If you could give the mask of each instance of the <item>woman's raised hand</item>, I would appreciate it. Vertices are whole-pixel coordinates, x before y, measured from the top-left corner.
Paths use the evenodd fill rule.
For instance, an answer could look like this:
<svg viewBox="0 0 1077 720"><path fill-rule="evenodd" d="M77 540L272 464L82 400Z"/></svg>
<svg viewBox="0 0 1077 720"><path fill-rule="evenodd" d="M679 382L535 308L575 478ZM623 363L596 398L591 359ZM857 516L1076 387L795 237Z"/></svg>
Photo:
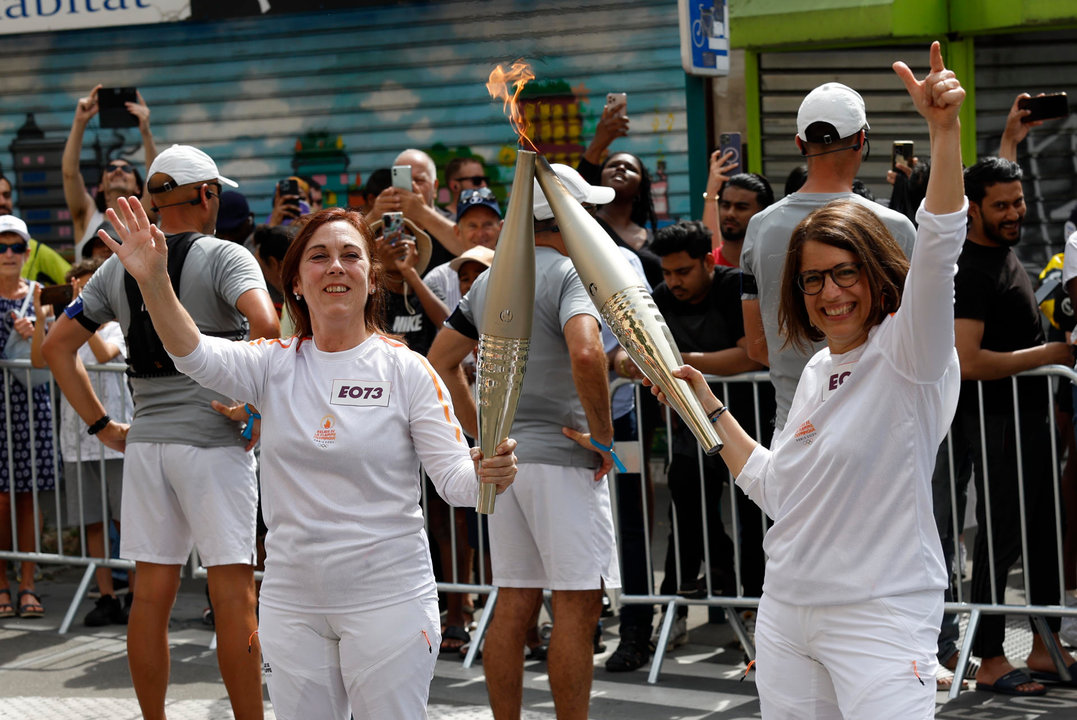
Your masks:
<svg viewBox="0 0 1077 720"><path fill-rule="evenodd" d="M106 245L117 255L124 266L139 283L167 276L167 248L165 234L155 225L150 222L138 197L118 198L120 214L110 208L105 213L120 237L120 243L113 239L103 230L98 230L98 235Z"/></svg>
<svg viewBox="0 0 1077 720"><path fill-rule="evenodd" d="M958 113L966 94L954 72L945 68L939 42L935 40L930 47L930 71L923 81L917 81L910 68L902 61L895 62L892 67L903 82L918 111L928 122L932 128L945 128L955 126L958 120Z"/></svg>

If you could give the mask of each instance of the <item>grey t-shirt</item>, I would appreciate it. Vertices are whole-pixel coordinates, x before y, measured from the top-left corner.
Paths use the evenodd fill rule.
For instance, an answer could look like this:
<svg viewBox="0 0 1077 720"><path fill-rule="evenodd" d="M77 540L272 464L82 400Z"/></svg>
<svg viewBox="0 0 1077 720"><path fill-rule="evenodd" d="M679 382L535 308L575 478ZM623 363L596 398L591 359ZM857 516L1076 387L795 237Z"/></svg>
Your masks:
<svg viewBox="0 0 1077 720"><path fill-rule="evenodd" d="M570 259L551 248L540 246L536 248L536 294L531 339L521 395L511 433L518 442L516 453L519 462L597 468L598 456L562 434L561 429L564 425L586 432L589 426L574 384L570 356L563 332L564 325L575 315L585 314L600 319L584 288ZM478 328L490 273L482 273L457 308L473 328ZM474 333L471 328L453 327L469 336ZM452 327L453 317L447 323Z"/></svg>
<svg viewBox="0 0 1077 720"><path fill-rule="evenodd" d="M911 221L904 215L850 192L837 193L796 193L789 195L753 216L749 222L740 258L740 265L744 275L754 277L756 292L750 292L751 282L742 294L742 300L758 300L768 348L770 379L775 389L777 403L776 430L783 428L800 376L807 362L825 343L817 344L805 354L791 347L783 348L784 338L778 332L778 313L782 274L789 241L794 229L811 212L833 200L846 199L859 203L875 213L889 230L906 254L910 257L915 239L915 229Z"/></svg>
<svg viewBox="0 0 1077 720"><path fill-rule="evenodd" d="M214 399L231 405L232 399L203 388L184 374L159 378L131 378L132 395L135 408L127 441L183 444L201 447L218 447L244 444L238 425L214 410L210 404ZM184 263L180 284L180 300L201 332L223 332L246 326L246 319L236 308L236 303L242 294L251 289L267 290L262 274L255 258L241 245L210 237L203 237L192 245ZM124 282L124 269L118 258L112 256L100 268L81 292L82 312L88 321L101 324L116 319L127 337L131 319Z"/></svg>

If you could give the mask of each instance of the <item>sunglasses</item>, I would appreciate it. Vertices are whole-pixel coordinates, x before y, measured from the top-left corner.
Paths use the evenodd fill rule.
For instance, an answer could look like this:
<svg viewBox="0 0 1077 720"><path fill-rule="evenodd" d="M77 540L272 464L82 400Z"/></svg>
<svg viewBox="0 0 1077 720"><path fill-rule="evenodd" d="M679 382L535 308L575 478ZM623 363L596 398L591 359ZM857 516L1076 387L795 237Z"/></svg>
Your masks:
<svg viewBox="0 0 1077 720"><path fill-rule="evenodd" d="M28 243L25 241L21 242L9 244L0 243L0 256L9 250L16 255L24 254L28 248Z"/></svg>
<svg viewBox="0 0 1077 720"><path fill-rule="evenodd" d="M481 175L479 176L466 176L453 178L456 182L469 182L474 185L481 186L489 184L489 176Z"/></svg>
<svg viewBox="0 0 1077 720"><path fill-rule="evenodd" d="M127 174L134 174L134 167L130 165L117 163L111 163L106 166L105 171L108 172L112 172L119 170Z"/></svg>
<svg viewBox="0 0 1077 720"><path fill-rule="evenodd" d="M461 192L460 199L460 204L470 204L479 203L485 201L496 201L496 198L492 190L487 187L479 187L481 188L466 189Z"/></svg>

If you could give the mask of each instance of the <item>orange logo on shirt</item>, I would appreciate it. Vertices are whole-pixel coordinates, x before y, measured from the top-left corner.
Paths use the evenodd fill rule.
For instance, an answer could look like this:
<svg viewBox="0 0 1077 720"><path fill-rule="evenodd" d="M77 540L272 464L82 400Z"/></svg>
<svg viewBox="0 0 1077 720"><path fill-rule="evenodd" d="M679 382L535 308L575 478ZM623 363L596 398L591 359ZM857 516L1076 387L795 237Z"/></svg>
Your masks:
<svg viewBox="0 0 1077 720"><path fill-rule="evenodd" d="M313 436L316 445L323 449L327 449L336 439L336 430L335 432L336 418L332 415L326 415L321 420L318 428L315 432Z"/></svg>
<svg viewBox="0 0 1077 720"><path fill-rule="evenodd" d="M803 443L810 446L816 437L817 432L810 420L806 420L798 429L794 436L795 441L799 443Z"/></svg>

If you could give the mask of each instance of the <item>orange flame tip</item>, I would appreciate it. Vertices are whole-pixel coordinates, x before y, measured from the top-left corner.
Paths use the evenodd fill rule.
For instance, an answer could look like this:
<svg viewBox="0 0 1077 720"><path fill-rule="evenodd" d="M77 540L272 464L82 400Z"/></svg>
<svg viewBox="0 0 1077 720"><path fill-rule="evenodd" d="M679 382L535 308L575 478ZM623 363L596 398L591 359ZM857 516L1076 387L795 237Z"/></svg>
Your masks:
<svg viewBox="0 0 1077 720"><path fill-rule="evenodd" d="M519 58L507 72L499 63L491 72L486 87L492 98L502 100L504 110L509 119L514 131L517 135L520 143L524 143L537 153L537 148L527 134L529 124L520 109L518 102L518 97L526 84L535 77L529 64ZM510 83L514 89L510 95L509 88Z"/></svg>

